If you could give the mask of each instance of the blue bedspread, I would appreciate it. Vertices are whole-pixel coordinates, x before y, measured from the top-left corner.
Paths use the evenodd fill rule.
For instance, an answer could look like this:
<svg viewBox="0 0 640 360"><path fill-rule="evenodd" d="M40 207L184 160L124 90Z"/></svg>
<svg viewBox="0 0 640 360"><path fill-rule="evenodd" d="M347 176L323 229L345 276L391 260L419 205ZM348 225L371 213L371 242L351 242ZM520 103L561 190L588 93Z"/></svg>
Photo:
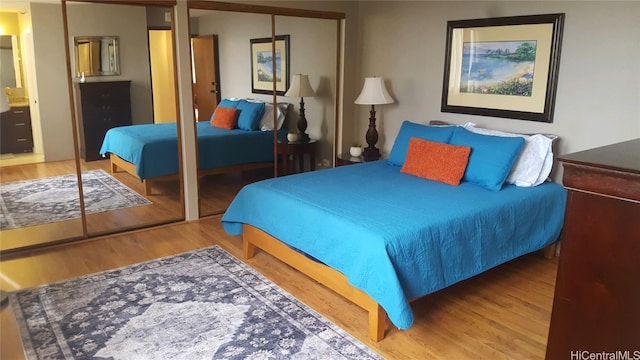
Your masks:
<svg viewBox="0 0 640 360"><path fill-rule="evenodd" d="M549 182L535 187L526 188L509 185L500 191L490 191L468 182L455 187L401 173L400 168L382 160L271 179L251 184L243 188L223 215L222 224L227 233L236 235L242 233L242 223L247 223L308 254L346 275L350 284L366 292L385 309L391 321L400 329L406 329L413 324L413 315L408 299L431 293L527 253L543 248L558 239L562 227L566 202L566 190L558 184Z"/></svg>
<svg viewBox="0 0 640 360"><path fill-rule="evenodd" d="M120 127L113 128L107 131L99 154L112 153L129 162L136 165L137 175L142 179L178 173L178 161L177 128L175 123L164 123L160 124L145 124ZM208 169L233 165L273 161L273 131L247 131L239 129L230 130L213 127L207 121L197 123L199 169Z"/></svg>

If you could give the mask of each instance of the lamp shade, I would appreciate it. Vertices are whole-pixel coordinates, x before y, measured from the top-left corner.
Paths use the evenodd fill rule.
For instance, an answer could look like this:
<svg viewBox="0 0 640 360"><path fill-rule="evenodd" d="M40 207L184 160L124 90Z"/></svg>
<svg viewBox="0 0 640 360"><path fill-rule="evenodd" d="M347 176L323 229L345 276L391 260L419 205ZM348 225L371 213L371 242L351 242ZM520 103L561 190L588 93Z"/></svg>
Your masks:
<svg viewBox="0 0 640 360"><path fill-rule="evenodd" d="M308 75L302 74L294 74L292 80L291 86L285 94L285 96L290 97L307 97L314 96L315 94L309 82Z"/></svg>
<svg viewBox="0 0 640 360"><path fill-rule="evenodd" d="M379 77L366 77L364 85L362 90L360 94L356 100L355 99L355 104L368 105L374 105L394 103L394 99L390 96L384 84L384 79Z"/></svg>
<svg viewBox="0 0 640 360"><path fill-rule="evenodd" d="M3 113L9 111L10 109L9 103L6 95L4 94L0 94L0 113Z"/></svg>

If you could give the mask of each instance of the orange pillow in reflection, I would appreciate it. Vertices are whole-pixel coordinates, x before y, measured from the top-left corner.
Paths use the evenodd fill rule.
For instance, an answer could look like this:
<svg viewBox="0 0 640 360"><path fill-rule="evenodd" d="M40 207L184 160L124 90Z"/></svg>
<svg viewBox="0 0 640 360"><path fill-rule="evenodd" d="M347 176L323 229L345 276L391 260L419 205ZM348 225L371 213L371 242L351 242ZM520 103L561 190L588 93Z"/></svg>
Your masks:
<svg viewBox="0 0 640 360"><path fill-rule="evenodd" d="M460 146L430 141L414 137L410 139L406 158L404 164L401 169L401 172L427 179L442 182L454 186L458 186L463 176L467 166L471 148L466 146Z"/></svg>
<svg viewBox="0 0 640 360"><path fill-rule="evenodd" d="M238 114L238 110L235 108L229 108L218 106L215 111L213 117L211 121L211 126L227 129L233 129L237 127Z"/></svg>

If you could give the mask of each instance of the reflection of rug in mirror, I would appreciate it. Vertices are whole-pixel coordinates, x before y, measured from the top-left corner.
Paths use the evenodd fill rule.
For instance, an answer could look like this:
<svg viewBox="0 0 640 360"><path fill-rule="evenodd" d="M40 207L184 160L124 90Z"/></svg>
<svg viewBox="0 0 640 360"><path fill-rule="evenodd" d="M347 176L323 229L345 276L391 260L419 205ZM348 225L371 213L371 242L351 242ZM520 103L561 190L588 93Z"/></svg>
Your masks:
<svg viewBox="0 0 640 360"><path fill-rule="evenodd" d="M0 229L5 230L79 218L80 214L79 195L76 174L4 183L0 183ZM102 170L93 170L82 173L83 190L85 205L85 210L88 214L151 204L151 202L126 186Z"/></svg>
<svg viewBox="0 0 640 360"><path fill-rule="evenodd" d="M375 352L321 315L215 244L210 247L104 272L10 293L10 301L22 338L27 359L94 359L333 359L382 359Z"/></svg>

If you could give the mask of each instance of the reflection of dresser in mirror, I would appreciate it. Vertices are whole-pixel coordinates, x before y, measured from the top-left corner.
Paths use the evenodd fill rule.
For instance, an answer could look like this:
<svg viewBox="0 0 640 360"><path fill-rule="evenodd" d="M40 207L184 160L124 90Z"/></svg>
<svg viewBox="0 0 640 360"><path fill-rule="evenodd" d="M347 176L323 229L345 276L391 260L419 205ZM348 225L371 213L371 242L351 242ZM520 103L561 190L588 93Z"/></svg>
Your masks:
<svg viewBox="0 0 640 360"><path fill-rule="evenodd" d="M29 105L23 106L11 106L9 111L3 112L0 116L0 154L15 153L28 153L33 152L33 140Z"/></svg>
<svg viewBox="0 0 640 360"><path fill-rule="evenodd" d="M87 161L102 160L99 151L106 132L113 127L131 125L130 81L101 81L94 82L75 83L75 102L80 144L80 156Z"/></svg>
<svg viewBox="0 0 640 360"><path fill-rule="evenodd" d="M0 154L19 153L29 153L33 152L33 141L29 101L26 89L23 87L23 83L21 75L21 60L19 54L19 37L15 35L0 35L0 84L1 88L2 106L0 118Z"/></svg>

